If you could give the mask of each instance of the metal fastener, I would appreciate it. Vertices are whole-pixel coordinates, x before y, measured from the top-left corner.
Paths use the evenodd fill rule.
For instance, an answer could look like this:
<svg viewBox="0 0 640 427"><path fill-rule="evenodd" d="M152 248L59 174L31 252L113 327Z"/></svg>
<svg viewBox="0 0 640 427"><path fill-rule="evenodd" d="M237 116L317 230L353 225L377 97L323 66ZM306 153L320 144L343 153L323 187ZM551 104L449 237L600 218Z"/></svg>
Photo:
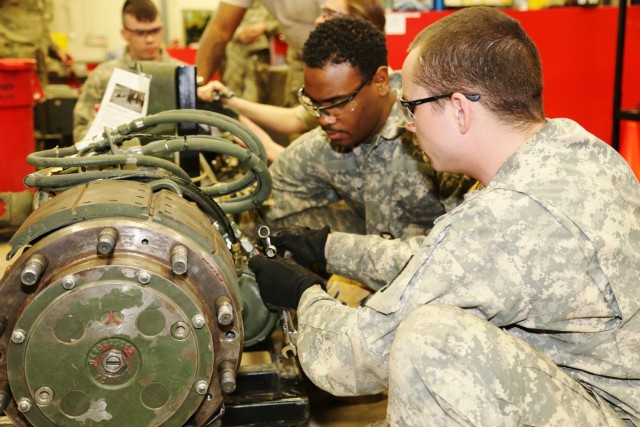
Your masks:
<svg viewBox="0 0 640 427"><path fill-rule="evenodd" d="M101 230L99 234L98 239L97 249L100 254L104 255L108 255L112 253L115 247L118 238L118 234L117 230L111 227L108 227Z"/></svg>
<svg viewBox="0 0 640 427"><path fill-rule="evenodd" d="M39 280L43 273L47 265L47 261L41 254L35 254L30 257L26 264L24 269L21 274L21 280L24 285L28 286L32 286L36 284Z"/></svg>
<svg viewBox="0 0 640 427"><path fill-rule="evenodd" d="M203 395L208 391L209 386L207 382L205 381L198 381L195 386L195 389L198 394Z"/></svg>
<svg viewBox="0 0 640 427"><path fill-rule="evenodd" d="M197 329L200 329L204 327L206 323L205 317L203 315L199 314L194 316L193 315L192 322L193 326Z"/></svg>
<svg viewBox="0 0 640 427"><path fill-rule="evenodd" d="M26 338L26 332L20 329L17 329L13 331L11 338L12 342L17 343L15 344L20 344L24 342Z"/></svg>
<svg viewBox="0 0 640 427"><path fill-rule="evenodd" d="M62 280L62 285L64 289L69 290L73 289L75 286L75 280L73 276L65 276Z"/></svg>
<svg viewBox="0 0 640 427"><path fill-rule="evenodd" d="M53 390L48 387L44 386L37 389L34 398L37 405L44 406L49 405L53 401L54 395Z"/></svg>
<svg viewBox="0 0 640 427"><path fill-rule="evenodd" d="M139 270L136 275L138 280L141 284L145 285L149 283L151 279L151 275L146 271L142 270Z"/></svg>
<svg viewBox="0 0 640 427"><path fill-rule="evenodd" d="M226 296L221 296L216 298L215 305L218 323L223 326L227 326L232 324L234 319L233 308L230 298Z"/></svg>
<svg viewBox="0 0 640 427"><path fill-rule="evenodd" d="M188 250L185 246L181 245L177 245L172 248L171 254L171 267L174 274L182 275L186 273L188 268Z"/></svg>
<svg viewBox="0 0 640 427"><path fill-rule="evenodd" d="M19 411L25 413L29 411L31 409L32 405L30 399L26 398L21 398L17 403L17 407Z"/></svg>

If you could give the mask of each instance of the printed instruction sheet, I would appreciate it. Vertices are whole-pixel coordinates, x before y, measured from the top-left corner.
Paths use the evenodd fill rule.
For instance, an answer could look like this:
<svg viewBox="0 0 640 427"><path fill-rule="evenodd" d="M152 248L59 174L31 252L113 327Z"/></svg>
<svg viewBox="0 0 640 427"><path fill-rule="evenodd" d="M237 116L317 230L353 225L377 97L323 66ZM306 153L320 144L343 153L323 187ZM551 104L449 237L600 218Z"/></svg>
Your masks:
<svg viewBox="0 0 640 427"><path fill-rule="evenodd" d="M96 116L84 138L89 139L98 134L103 132L105 127L114 128L139 118L146 116L148 107L150 80L150 76L131 72L119 68L115 68L109 81L104 95Z"/></svg>

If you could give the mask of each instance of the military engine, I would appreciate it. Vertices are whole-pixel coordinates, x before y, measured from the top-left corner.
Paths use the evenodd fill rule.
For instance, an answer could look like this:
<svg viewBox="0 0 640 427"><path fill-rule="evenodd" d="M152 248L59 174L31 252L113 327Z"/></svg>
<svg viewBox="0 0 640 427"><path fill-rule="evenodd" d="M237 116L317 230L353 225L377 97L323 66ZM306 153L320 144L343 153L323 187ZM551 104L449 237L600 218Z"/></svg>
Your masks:
<svg viewBox="0 0 640 427"><path fill-rule="evenodd" d="M254 135L232 119L214 113L192 110L175 110L154 115L105 131L96 137L72 146L33 153L27 160L39 170L25 178L25 184L36 189L36 207L9 242L12 262L0 285L0 406L17 425L52 426L56 425L155 426L209 425L221 416L224 396L233 391L243 348L264 340L276 323L278 317L264 306L246 261L256 250L234 221L233 215L260 206L272 188L263 147ZM237 160L237 175L222 182L210 177L197 184L176 162L176 156L188 152ZM221 135L154 135L155 128L180 123L192 123L221 130Z"/></svg>

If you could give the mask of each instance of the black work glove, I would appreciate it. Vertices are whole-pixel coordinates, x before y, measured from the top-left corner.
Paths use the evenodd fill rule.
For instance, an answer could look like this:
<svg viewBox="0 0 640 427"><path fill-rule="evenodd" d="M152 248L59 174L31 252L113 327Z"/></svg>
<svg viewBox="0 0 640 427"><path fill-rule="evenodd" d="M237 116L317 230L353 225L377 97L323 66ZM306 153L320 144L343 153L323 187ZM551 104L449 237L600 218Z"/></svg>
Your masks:
<svg viewBox="0 0 640 427"><path fill-rule="evenodd" d="M272 244L276 246L280 254L284 254L286 249L293 254L293 258L301 265L306 267L319 265L323 270L326 265L326 259L324 254L325 246L330 229L328 225L320 229L312 229L308 227L296 227L286 228L274 231L270 237Z"/></svg>
<svg viewBox="0 0 640 427"><path fill-rule="evenodd" d="M304 291L310 287L317 284L325 288L324 280L320 277L292 261L278 257L274 258L268 258L261 255L257 255L249 260L249 267L254 271L263 302L269 306L276 308L288 308L297 309L301 297Z"/></svg>

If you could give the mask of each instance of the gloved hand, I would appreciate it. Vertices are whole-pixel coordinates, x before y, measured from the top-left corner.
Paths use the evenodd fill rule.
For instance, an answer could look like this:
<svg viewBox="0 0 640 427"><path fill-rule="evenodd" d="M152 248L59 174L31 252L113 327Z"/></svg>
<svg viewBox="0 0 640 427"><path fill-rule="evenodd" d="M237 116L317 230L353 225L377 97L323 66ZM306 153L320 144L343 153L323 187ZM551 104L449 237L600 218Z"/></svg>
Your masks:
<svg viewBox="0 0 640 427"><path fill-rule="evenodd" d="M324 253L327 238L330 231L329 225L319 229L312 229L308 227L294 227L277 230L272 233L270 237L272 244L276 246L278 252L282 254L288 249L293 255L293 258L301 265L307 267L319 264L322 270L326 265L326 259Z"/></svg>
<svg viewBox="0 0 640 427"><path fill-rule="evenodd" d="M318 284L325 288L324 279L292 261L278 257L274 258L268 258L261 255L257 255L249 260L249 266L254 272L259 286L262 299L266 304L276 308L288 308L297 309L298 304L303 292L311 286Z"/></svg>

